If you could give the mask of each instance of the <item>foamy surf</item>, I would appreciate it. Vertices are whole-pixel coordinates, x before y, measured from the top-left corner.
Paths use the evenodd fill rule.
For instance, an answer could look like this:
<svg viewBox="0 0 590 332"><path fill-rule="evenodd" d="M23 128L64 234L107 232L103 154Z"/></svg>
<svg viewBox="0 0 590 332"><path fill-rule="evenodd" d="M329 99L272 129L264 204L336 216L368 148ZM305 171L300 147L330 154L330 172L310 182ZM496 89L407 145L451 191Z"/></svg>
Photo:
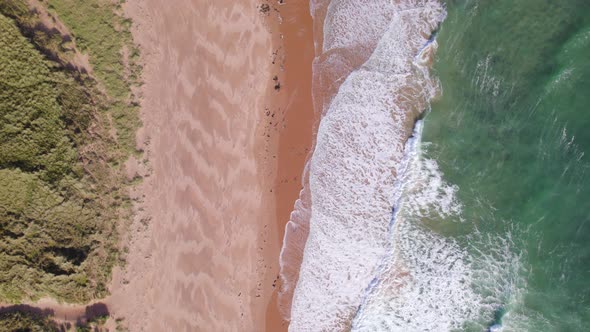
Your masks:
<svg viewBox="0 0 590 332"><path fill-rule="evenodd" d="M395 196L399 166L406 154L405 143L411 135L416 118L426 109L429 101L436 94L437 82L431 77L428 66L437 45L428 39L444 17L444 10L438 1L408 1L400 2L380 1L355 2L349 1L332 1L328 6L324 28L324 52L338 52L342 49L354 50L350 52L342 52L343 56L362 57L364 51L372 49L370 38L374 38L374 50L367 61L345 78L333 99L325 100L325 107L317 135L317 143L309 165L309 185L311 197L310 229L293 301L290 331L337 331L350 329L371 283L382 267L383 259L390 249L392 208L396 202Z"/></svg>
<svg viewBox="0 0 590 332"><path fill-rule="evenodd" d="M461 206L455 196L457 188L444 182L435 161L423 157L421 147L422 123L418 121L413 136L406 145L406 155L398 168L398 184L395 189L397 199L391 225L389 249L375 278L377 282L369 289L352 325L352 331L447 331L458 328L467 320L475 317L476 312L471 310L473 305L481 302L479 297L472 289L472 271L467 252L454 242L429 231L414 221L426 217L458 217L461 211Z"/></svg>
<svg viewBox="0 0 590 332"><path fill-rule="evenodd" d="M463 223L462 206L456 195L458 188L454 185L447 183L435 160L428 158L425 151L429 145L421 142L423 122L417 121L413 134L406 144L404 157L397 168L397 178L394 193L394 209L392 215L389 246L377 272L366 291L351 326L351 331L451 331L455 330L478 331L518 331L526 329L526 318L511 309L522 304L526 282L522 277L522 255L516 255L510 233L499 236L484 235L476 230L465 237L446 237L424 226L424 221L433 220L440 224Z"/></svg>
<svg viewBox="0 0 590 332"><path fill-rule="evenodd" d="M318 113L322 115L315 150L306 167L304 188L288 225L281 257L282 300L285 317L291 318L290 331L435 331L456 330L479 331L492 330L513 331L525 329L527 321L523 313L513 309L521 306L526 283L523 279L523 253L518 253L509 233L480 233L476 226L464 233L444 233L474 215L464 214L457 196L459 187L446 182L437 162L428 156L429 143L422 143L422 115L438 92L438 81L429 73L437 46L433 32L445 16L444 8L436 1L329 1L316 0L311 3L313 13L320 17L325 16L323 46L314 64L314 104ZM294 290L292 306L288 298ZM466 225L478 225L468 219Z"/></svg>

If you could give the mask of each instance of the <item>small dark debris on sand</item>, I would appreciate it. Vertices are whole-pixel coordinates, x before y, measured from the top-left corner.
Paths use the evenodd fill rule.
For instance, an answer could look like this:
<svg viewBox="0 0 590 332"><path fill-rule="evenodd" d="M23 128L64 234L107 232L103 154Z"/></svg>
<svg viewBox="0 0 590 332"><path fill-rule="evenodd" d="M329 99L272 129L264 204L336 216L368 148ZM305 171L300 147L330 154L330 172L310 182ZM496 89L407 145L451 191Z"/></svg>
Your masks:
<svg viewBox="0 0 590 332"><path fill-rule="evenodd" d="M260 12L264 14L268 13L271 9L269 5L267 4L264 4L260 5Z"/></svg>

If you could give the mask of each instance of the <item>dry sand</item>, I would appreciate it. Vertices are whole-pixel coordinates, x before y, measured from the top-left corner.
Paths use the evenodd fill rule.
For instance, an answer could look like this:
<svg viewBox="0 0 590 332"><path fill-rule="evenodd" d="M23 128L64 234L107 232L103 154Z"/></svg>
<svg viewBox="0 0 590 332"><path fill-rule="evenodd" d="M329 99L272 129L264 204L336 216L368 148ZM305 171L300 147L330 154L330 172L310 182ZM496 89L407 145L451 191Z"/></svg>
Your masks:
<svg viewBox="0 0 590 332"><path fill-rule="evenodd" d="M279 317L273 294L277 288L278 258L283 229L301 186L301 172L310 147L313 118L311 103L311 61L313 57L310 20L306 1L282 5L276 2L219 0L215 1L179 0L168 2L153 0L128 0L125 11L135 22L134 37L140 45L145 63L142 110L143 128L138 134L138 147L145 150L146 161L129 161L130 176L137 172L146 179L132 194L143 203L136 205L137 217L131 228L126 268L115 270L108 305L112 316L124 318L124 324L132 331L286 331L286 325ZM260 4L269 4L271 11L262 14Z"/></svg>

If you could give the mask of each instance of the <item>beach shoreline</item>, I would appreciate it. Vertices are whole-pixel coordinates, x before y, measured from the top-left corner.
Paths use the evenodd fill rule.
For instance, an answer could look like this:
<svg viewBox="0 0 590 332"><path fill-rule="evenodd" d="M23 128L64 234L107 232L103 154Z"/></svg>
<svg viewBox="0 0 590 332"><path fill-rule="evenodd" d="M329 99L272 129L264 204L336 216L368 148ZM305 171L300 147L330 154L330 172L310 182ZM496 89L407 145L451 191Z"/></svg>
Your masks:
<svg viewBox="0 0 590 332"><path fill-rule="evenodd" d="M266 309L266 331L286 331L288 326L279 296L283 283L280 277L279 257L282 250L286 224L290 220L295 204L304 185L304 169L313 145L313 128L316 121L312 103L312 93L311 89L312 71L311 65L314 57L312 19L309 10L309 2L286 1L281 4L268 2L271 11L267 18L274 47L272 64L273 78L268 89L271 106L267 112L263 135L277 135L275 139L268 144L264 152L274 159L276 170L272 191L275 198L275 240L278 246L269 252L269 259L278 265L272 274L273 280L268 280L273 286L270 300ZM265 158L263 153L261 160Z"/></svg>

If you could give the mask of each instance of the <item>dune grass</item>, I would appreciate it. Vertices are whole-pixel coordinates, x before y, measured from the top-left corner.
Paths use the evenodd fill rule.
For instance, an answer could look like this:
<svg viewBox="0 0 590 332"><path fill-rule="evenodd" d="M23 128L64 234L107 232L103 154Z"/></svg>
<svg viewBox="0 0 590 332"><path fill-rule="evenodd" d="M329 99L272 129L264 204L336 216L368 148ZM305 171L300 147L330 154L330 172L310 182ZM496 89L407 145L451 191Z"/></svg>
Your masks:
<svg viewBox="0 0 590 332"><path fill-rule="evenodd" d="M58 332L59 330L55 324L49 319L45 317L41 317L27 313L15 311L15 312L0 313L0 331L21 332L19 331L36 332Z"/></svg>
<svg viewBox="0 0 590 332"><path fill-rule="evenodd" d="M138 107L130 87L138 83L141 69L138 63L139 55L139 50L133 43L130 31L131 21L121 15L114 15L114 12L121 12L122 1L80 0L48 0L46 2L49 10L57 15L62 22L68 27L80 51L90 55L90 62L93 68L93 74L104 87L109 98L108 109L112 117L117 133L118 143L130 151L134 151L135 143L135 131L139 126Z"/></svg>
<svg viewBox="0 0 590 332"><path fill-rule="evenodd" d="M116 14L119 5L110 1L94 0L53 0L42 2L61 19L71 31L75 45L90 56L92 71L89 75L70 65L72 42L62 34L44 26L37 13L30 10L24 0L0 0L0 301L11 303L35 300L48 295L61 301L81 303L106 296L112 268L120 259L118 228L131 216L127 187L130 183L123 174L121 166L130 154L135 153L135 131L139 124L135 99L131 87L138 82L140 67L134 64L135 51L128 29L130 23ZM134 56L125 57L125 48Z"/></svg>

